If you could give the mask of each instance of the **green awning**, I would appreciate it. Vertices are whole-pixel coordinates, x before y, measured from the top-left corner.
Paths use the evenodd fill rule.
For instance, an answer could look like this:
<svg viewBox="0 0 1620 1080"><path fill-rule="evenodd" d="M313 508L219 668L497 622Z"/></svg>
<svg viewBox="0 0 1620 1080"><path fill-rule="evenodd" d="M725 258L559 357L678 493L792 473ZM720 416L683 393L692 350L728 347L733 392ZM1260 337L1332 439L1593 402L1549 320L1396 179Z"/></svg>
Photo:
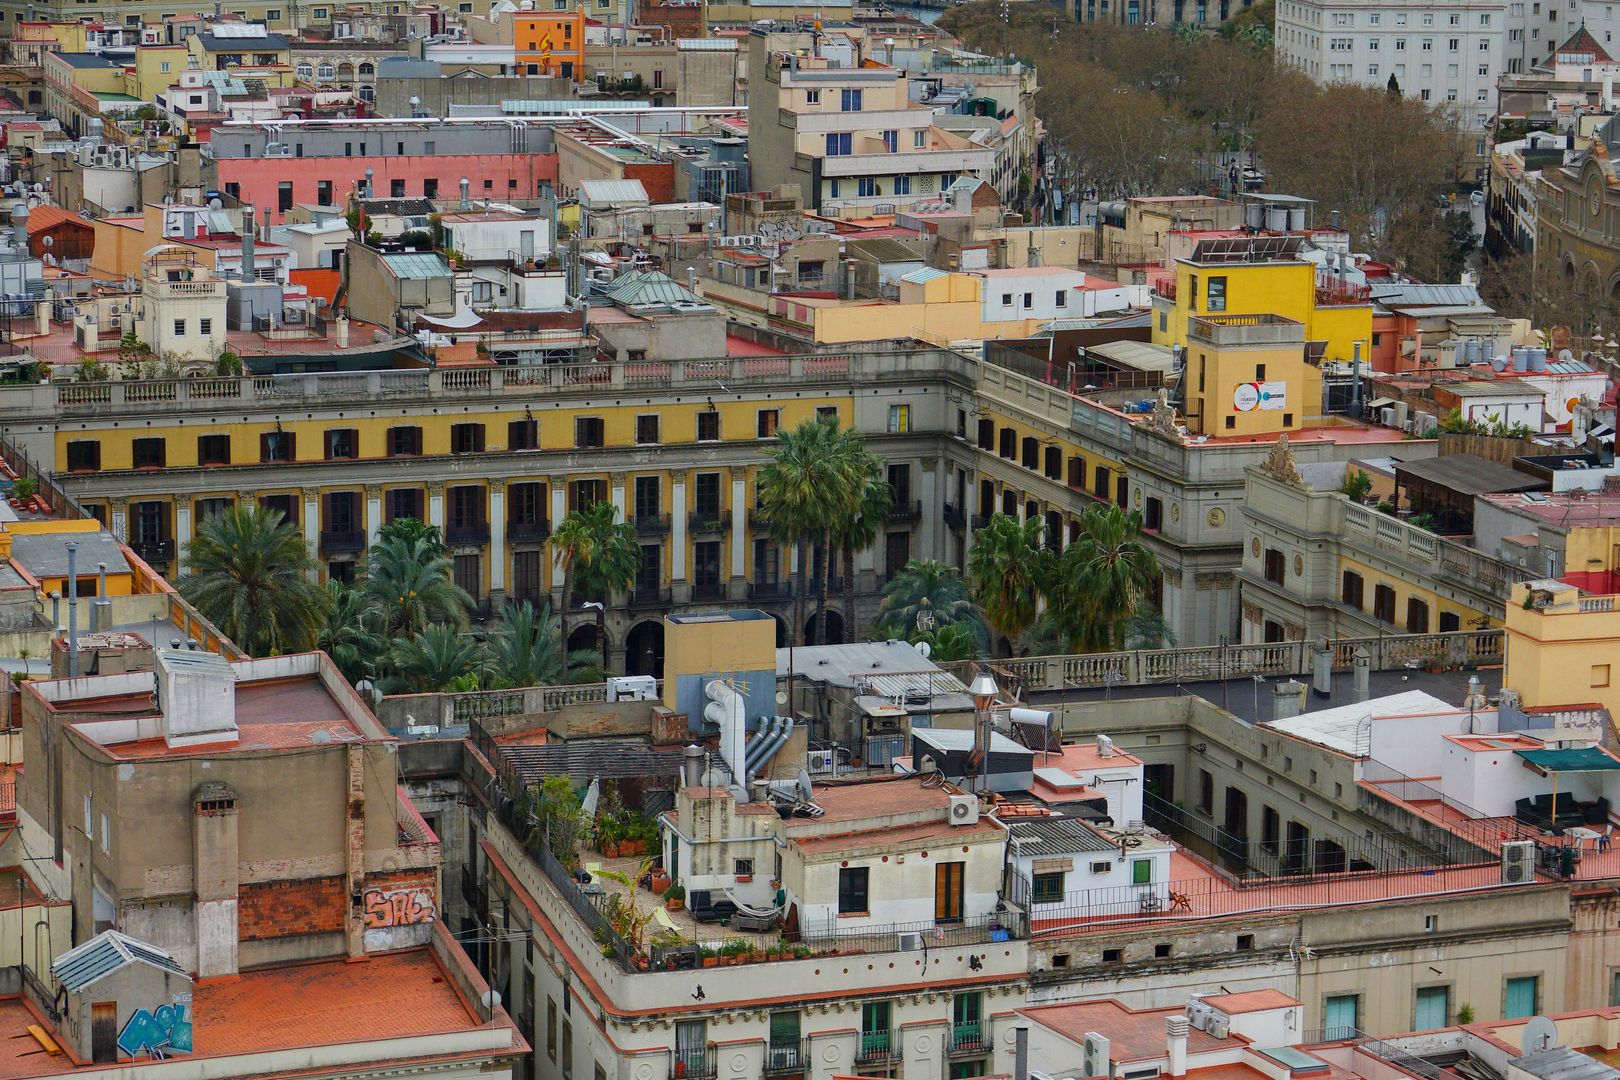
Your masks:
<svg viewBox="0 0 1620 1080"><path fill-rule="evenodd" d="M1596 772L1620 769L1620 762L1596 746L1582 748L1521 750L1514 752L1533 767L1544 773L1579 772Z"/></svg>

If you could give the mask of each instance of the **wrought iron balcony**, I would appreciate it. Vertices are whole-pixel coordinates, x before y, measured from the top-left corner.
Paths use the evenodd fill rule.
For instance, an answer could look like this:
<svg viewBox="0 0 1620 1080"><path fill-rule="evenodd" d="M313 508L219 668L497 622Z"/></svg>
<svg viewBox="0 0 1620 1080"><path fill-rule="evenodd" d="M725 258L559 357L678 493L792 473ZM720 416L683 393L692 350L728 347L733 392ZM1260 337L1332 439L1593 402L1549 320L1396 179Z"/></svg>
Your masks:
<svg viewBox="0 0 1620 1080"><path fill-rule="evenodd" d="M722 508L718 508L710 511L693 511L689 517L689 528L694 533L708 533L729 531L731 524L730 518L727 511Z"/></svg>
<svg viewBox="0 0 1620 1080"><path fill-rule="evenodd" d="M748 598L754 600L766 600L773 601L790 600L793 595L792 582L782 581L770 582L750 581L748 585Z"/></svg>
<svg viewBox="0 0 1620 1080"><path fill-rule="evenodd" d="M922 508L920 500L909 500L894 503L888 513L888 520L892 523L905 523L919 521L922 515Z"/></svg>
<svg viewBox="0 0 1620 1080"><path fill-rule="evenodd" d="M138 557L148 564L154 566L165 566L174 560L175 546L173 539L158 539L156 540L135 540L130 543L130 547Z"/></svg>
<svg viewBox="0 0 1620 1080"><path fill-rule="evenodd" d="M628 599L628 607L633 609L642 608L667 607L671 604L671 590L666 588L638 588L630 592Z"/></svg>
<svg viewBox="0 0 1620 1080"><path fill-rule="evenodd" d="M869 1065L900 1061L902 1056L899 1032L892 1030L864 1031L860 1033L855 1057L856 1065Z"/></svg>
<svg viewBox="0 0 1620 1080"><path fill-rule="evenodd" d="M946 525L951 528L962 528L966 522L966 516L963 509L951 503L945 503L943 507L943 519Z"/></svg>
<svg viewBox="0 0 1620 1080"><path fill-rule="evenodd" d="M509 541L516 542L544 542L550 537L550 528L549 521L541 519L526 522L508 521L506 528L506 536Z"/></svg>
<svg viewBox="0 0 1620 1080"><path fill-rule="evenodd" d="M491 531L488 522L474 522L476 523L453 524L446 527L445 532L446 542L452 545L471 545L488 543Z"/></svg>
<svg viewBox="0 0 1620 1080"><path fill-rule="evenodd" d="M666 514L637 514L633 519L636 530L642 535L663 535L669 533L671 529L671 516Z"/></svg>
<svg viewBox="0 0 1620 1080"><path fill-rule="evenodd" d="M366 548L366 533L362 530L322 530L319 537L319 546L322 553L330 554L360 552Z"/></svg>
<svg viewBox="0 0 1620 1080"><path fill-rule="evenodd" d="M950 1037L947 1049L948 1054L981 1054L990 1052L989 1025L982 1020L962 1023L952 1023L950 1031Z"/></svg>

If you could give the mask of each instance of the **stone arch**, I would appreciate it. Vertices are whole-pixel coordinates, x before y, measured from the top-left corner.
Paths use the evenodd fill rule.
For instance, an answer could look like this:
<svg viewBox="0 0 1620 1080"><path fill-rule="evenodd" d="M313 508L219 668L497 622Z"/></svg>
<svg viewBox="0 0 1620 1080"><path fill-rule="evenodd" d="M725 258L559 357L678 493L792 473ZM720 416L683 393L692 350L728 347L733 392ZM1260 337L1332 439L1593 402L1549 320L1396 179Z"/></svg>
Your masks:
<svg viewBox="0 0 1620 1080"><path fill-rule="evenodd" d="M650 675L659 678L663 677L665 633L662 621L654 619L641 622L632 627L625 640L625 674L630 675Z"/></svg>

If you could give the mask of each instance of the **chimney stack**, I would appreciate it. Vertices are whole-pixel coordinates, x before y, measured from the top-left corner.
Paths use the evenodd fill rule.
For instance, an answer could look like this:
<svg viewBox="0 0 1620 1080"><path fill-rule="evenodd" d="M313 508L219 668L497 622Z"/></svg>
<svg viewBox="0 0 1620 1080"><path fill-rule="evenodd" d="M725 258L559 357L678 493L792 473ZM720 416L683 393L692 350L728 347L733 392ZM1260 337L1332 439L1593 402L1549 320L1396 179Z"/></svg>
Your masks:
<svg viewBox="0 0 1620 1080"><path fill-rule="evenodd" d="M1029 1024L1021 1022L1014 1027L1014 1045L1013 1080L1029 1080L1030 1076L1029 1065Z"/></svg>
<svg viewBox="0 0 1620 1080"><path fill-rule="evenodd" d="M251 282L256 277L255 254L255 218L253 205L247 204L242 207L241 243L242 247L242 266L241 277L244 282Z"/></svg>
<svg viewBox="0 0 1620 1080"><path fill-rule="evenodd" d="M1167 1049L1167 1076L1174 1078L1186 1076L1189 1021L1187 1015L1176 1015L1167 1018L1166 1023Z"/></svg>
<svg viewBox="0 0 1620 1080"><path fill-rule="evenodd" d="M460 201L459 208L464 211L471 210L470 191L470 179L464 175L459 181L460 195Z"/></svg>
<svg viewBox="0 0 1620 1080"><path fill-rule="evenodd" d="M1358 646L1353 653L1353 681L1352 702L1359 703L1367 701L1370 697L1370 685L1371 663L1370 652L1363 646Z"/></svg>

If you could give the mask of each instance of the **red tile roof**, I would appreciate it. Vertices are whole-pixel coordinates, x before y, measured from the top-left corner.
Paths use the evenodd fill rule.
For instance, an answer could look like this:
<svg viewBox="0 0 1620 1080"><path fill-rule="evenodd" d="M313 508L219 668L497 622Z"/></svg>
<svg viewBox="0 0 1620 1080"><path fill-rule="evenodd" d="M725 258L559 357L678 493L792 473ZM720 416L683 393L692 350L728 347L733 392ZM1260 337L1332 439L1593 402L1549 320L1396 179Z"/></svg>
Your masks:
<svg viewBox="0 0 1620 1080"><path fill-rule="evenodd" d="M1591 55L1596 62L1612 62L1612 58L1587 29L1583 23L1577 31L1556 50L1555 57L1560 57L1566 54L1580 54Z"/></svg>
<svg viewBox="0 0 1620 1080"><path fill-rule="evenodd" d="M1166 1018L1186 1014L1183 1006L1135 1011L1112 999L1061 1005L1033 1007L1020 1010L1023 1015L1077 1044L1083 1043L1087 1032L1098 1032L1110 1040L1110 1058L1117 1063L1163 1058L1167 1055ZM1237 1038L1219 1039L1200 1029L1192 1028L1188 1034L1188 1054L1196 1054L1228 1046L1242 1046L1242 1040Z"/></svg>
<svg viewBox="0 0 1620 1080"><path fill-rule="evenodd" d="M1204 999L1205 1004L1229 1016L1252 1012L1300 1006L1300 1002L1275 988L1258 990L1208 997Z"/></svg>
<svg viewBox="0 0 1620 1080"><path fill-rule="evenodd" d="M38 233L62 223L69 222L89 232L93 232L93 226L75 213L58 207L47 205L41 205L30 210L27 219L27 230L30 235Z"/></svg>

